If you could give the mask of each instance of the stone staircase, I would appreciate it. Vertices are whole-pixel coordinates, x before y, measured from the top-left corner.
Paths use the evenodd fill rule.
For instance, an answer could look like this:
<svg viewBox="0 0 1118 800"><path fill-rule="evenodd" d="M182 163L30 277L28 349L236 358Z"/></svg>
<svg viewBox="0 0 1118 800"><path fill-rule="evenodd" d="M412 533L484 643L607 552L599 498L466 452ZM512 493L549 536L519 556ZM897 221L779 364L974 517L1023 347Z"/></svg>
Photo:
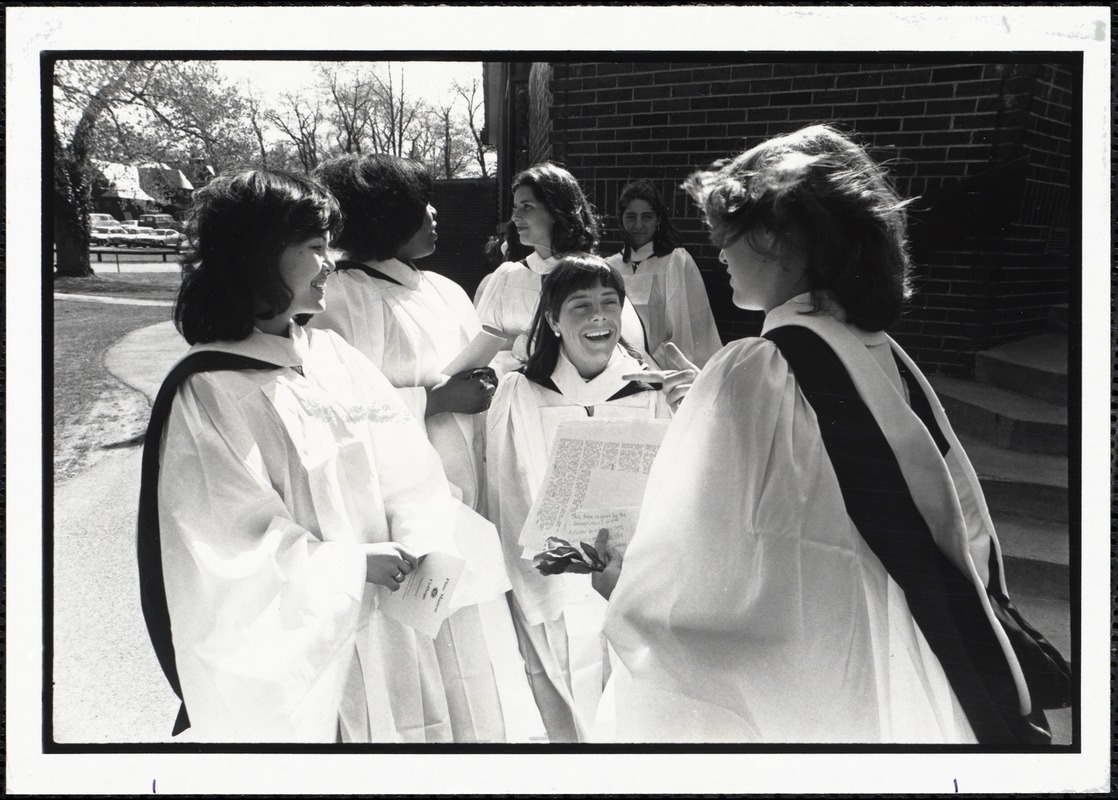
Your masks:
<svg viewBox="0 0 1118 800"><path fill-rule="evenodd" d="M1011 596L1022 595L1066 601L1070 599L1069 583L1067 349L1067 333L1050 331L976 354L974 382L933 375L930 379L979 476L1002 545Z"/></svg>
<svg viewBox="0 0 1118 800"><path fill-rule="evenodd" d="M1026 619L1072 661L1070 622L1070 556L1068 464L1068 343L1065 306L1050 314L1049 331L976 354L975 381L936 376L929 377L980 479L1002 548L1009 594ZM1056 743L1070 742L1071 709L1047 713Z"/></svg>

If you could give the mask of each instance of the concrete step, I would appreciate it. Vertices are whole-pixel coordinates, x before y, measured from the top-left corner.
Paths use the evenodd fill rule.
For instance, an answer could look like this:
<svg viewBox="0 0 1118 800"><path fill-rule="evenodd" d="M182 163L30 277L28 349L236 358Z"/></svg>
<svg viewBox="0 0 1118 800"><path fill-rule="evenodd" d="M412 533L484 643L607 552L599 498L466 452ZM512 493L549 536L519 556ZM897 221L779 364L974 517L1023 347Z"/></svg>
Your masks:
<svg viewBox="0 0 1118 800"><path fill-rule="evenodd" d="M1012 582L1009 587L1011 599L1026 621L1049 641L1068 662L1074 675L1076 671L1071 644L1071 626L1070 603L1064 600L1015 592ZM1073 708L1049 710L1044 712L1052 732L1052 744L1070 744L1072 740L1072 722Z"/></svg>
<svg viewBox="0 0 1118 800"><path fill-rule="evenodd" d="M1018 593L1067 601L1070 597L1070 552L1069 530L1066 523L992 512L995 528L1002 550L1007 585L1011 598Z"/></svg>
<svg viewBox="0 0 1118 800"><path fill-rule="evenodd" d="M1068 339L1066 333L1044 333L975 354L975 380L981 383L987 383L1012 392L1066 407L1068 392Z"/></svg>
<svg viewBox="0 0 1118 800"><path fill-rule="evenodd" d="M992 514L1000 513L1023 516L1067 524L1069 508L1068 477L1068 460L1066 456L1027 454L1001 449L984 441L960 434L960 441L980 480L985 498Z"/></svg>
<svg viewBox="0 0 1118 800"><path fill-rule="evenodd" d="M1066 455L1068 450L1068 409L986 384L936 375L928 379L939 396L955 431L979 438L1003 448L1024 453Z"/></svg>
<svg viewBox="0 0 1118 800"><path fill-rule="evenodd" d="M1062 332L1066 334L1069 329L1069 322L1068 317L1069 307L1067 303L1050 306L1047 321L1047 330L1054 332Z"/></svg>

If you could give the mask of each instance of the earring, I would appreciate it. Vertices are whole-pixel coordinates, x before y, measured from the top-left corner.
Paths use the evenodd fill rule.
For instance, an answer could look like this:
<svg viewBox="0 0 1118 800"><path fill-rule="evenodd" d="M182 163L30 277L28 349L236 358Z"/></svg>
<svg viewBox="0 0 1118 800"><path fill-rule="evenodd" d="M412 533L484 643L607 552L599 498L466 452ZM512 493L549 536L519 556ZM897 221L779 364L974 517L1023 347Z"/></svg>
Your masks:
<svg viewBox="0 0 1118 800"><path fill-rule="evenodd" d="M553 331L556 337L561 339L561 334L559 330L557 329L553 329Z"/></svg>

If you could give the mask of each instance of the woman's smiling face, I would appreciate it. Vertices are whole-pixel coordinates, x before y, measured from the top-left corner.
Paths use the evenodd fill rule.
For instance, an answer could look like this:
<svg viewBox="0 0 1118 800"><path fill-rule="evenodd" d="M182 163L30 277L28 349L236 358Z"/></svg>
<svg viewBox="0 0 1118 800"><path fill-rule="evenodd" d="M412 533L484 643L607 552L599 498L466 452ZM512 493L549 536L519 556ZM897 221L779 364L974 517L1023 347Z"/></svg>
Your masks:
<svg viewBox="0 0 1118 800"><path fill-rule="evenodd" d="M659 218L648 201L638 198L627 203L621 218L622 226L634 249L638 249L652 240L659 224Z"/></svg>
<svg viewBox="0 0 1118 800"><path fill-rule="evenodd" d="M547 321L559 336L562 350L584 379L594 378L604 370L619 341L621 325L621 301L617 291L611 287L594 286L572 292L562 303L557 317L547 313Z"/></svg>
<svg viewBox="0 0 1118 800"><path fill-rule="evenodd" d="M292 293L292 302L281 316L288 319L298 314L319 312L325 309L325 288L327 276L333 271L334 265L328 253L329 235L318 235L303 241L288 245L279 258L279 275Z"/></svg>

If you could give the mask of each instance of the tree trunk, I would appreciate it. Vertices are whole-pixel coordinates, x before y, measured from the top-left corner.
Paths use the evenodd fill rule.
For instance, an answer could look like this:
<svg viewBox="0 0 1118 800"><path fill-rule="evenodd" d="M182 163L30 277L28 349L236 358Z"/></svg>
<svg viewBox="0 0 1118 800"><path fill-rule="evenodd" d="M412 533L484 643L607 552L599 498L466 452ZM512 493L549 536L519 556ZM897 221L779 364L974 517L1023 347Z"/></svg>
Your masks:
<svg viewBox="0 0 1118 800"><path fill-rule="evenodd" d="M63 147L56 134L55 146L53 211L55 258L58 276L87 277L94 275L89 256L90 232L88 222L89 218L90 196L88 183L80 173L75 175L73 160Z"/></svg>
<svg viewBox="0 0 1118 800"><path fill-rule="evenodd" d="M56 130L54 134L54 190L52 200L57 273L61 276L88 277L94 275L89 256L90 231L89 226L89 213L92 206L90 180L91 166L88 153L95 125L106 105L144 62L130 61L119 76L98 90L84 110L69 146L64 146Z"/></svg>

